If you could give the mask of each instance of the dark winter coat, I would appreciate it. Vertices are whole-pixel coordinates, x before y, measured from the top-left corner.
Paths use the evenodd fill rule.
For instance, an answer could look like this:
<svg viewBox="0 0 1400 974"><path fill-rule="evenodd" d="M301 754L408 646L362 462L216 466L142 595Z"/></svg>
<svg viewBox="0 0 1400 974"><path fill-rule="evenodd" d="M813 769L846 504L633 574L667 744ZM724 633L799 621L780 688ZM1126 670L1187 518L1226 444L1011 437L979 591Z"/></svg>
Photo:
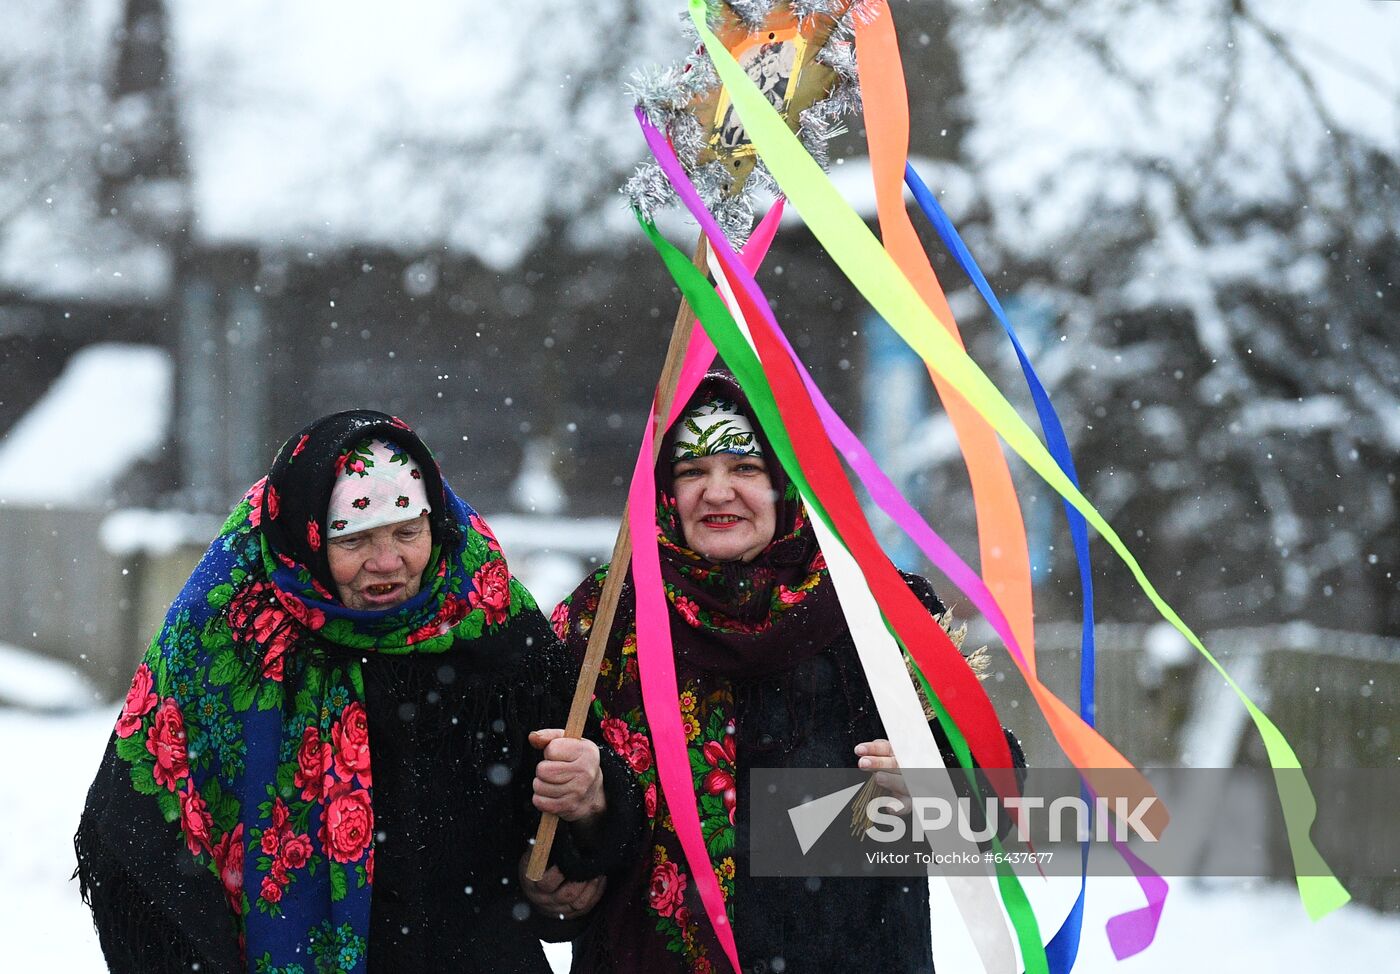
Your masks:
<svg viewBox="0 0 1400 974"><path fill-rule="evenodd" d="M928 882L918 877L847 878L759 877L747 875L750 829L749 774L738 775L735 860L740 870L732 900L736 946L745 972L824 972L834 970L918 974L933 971ZM887 737L847 628L818 653L785 671L734 685L738 756L745 767L853 767L856 744ZM575 972L624 972L627 949L613 939L626 924L615 914L639 908L608 894L575 944ZM645 859L610 883L610 890L644 888L651 863ZM934 615L945 611L927 579L907 574L909 586ZM957 761L936 723L932 727L946 763ZM1026 764L1019 745L1008 731L1013 758L1019 768Z"/></svg>
<svg viewBox="0 0 1400 974"><path fill-rule="evenodd" d="M515 660L478 659L470 651L396 657L368 655L363 667L368 718L375 758L376 867L371 908L369 971L548 972L537 926L517 882L518 866L540 817L531 804L533 770L539 753L527 743L530 730L564 725L576 673L542 618L535 614L533 649ZM158 814L155 804L136 795L118 777L126 772L110 744L85 809L79 845L98 934L112 971L135 974L187 973L196 962L205 973L239 971L238 948L217 877L193 864L173 835L177 824L144 821ZM634 857L641 822L640 798L630 773L606 747L601 749L608 812L603 833L587 851L579 848L566 824L558 833L553 860L569 879L590 878ZM134 860L148 864L138 878L121 865Z"/></svg>

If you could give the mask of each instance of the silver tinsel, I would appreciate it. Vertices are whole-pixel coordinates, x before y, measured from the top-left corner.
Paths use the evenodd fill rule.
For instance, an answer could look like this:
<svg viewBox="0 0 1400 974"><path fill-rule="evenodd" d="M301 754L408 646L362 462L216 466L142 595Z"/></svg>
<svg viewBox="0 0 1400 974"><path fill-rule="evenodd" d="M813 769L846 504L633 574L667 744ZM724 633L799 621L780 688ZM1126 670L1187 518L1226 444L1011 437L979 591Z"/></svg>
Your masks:
<svg viewBox="0 0 1400 974"><path fill-rule="evenodd" d="M841 5L841 0L790 0L789 5L793 13L803 26L813 17L819 15L833 16Z"/></svg>
<svg viewBox="0 0 1400 974"><path fill-rule="evenodd" d="M869 23L875 19L889 0L854 0L846 14L842 19L850 19L854 22L864 24Z"/></svg>
<svg viewBox="0 0 1400 974"><path fill-rule="evenodd" d="M672 143L673 148L683 165L688 167L693 166L705 144L705 132L697 118L689 112L677 112L671 116L666 131Z"/></svg>
<svg viewBox="0 0 1400 974"><path fill-rule="evenodd" d="M839 77L833 86L829 97L818 104L833 123L839 119L862 112L861 90L857 80L849 80Z"/></svg>
<svg viewBox="0 0 1400 974"><path fill-rule="evenodd" d="M704 92L719 86L720 82L712 61L698 47L683 61L683 68L687 69L684 74L685 82L696 96L701 96Z"/></svg>
<svg viewBox="0 0 1400 974"><path fill-rule="evenodd" d="M748 181L748 188L776 196L781 194L781 190L776 180L769 171L762 159L757 159Z"/></svg>
<svg viewBox="0 0 1400 974"><path fill-rule="evenodd" d="M843 120L845 115L833 102L833 98L817 103L800 114L797 136L807 150L823 169L827 168L829 161L829 149L828 142L848 132Z"/></svg>
<svg viewBox="0 0 1400 974"><path fill-rule="evenodd" d="M716 160L693 170L689 174L702 203L712 213L728 240L736 247L741 247L751 233L754 216L750 193L746 191L730 196L733 177L724 163Z"/></svg>
<svg viewBox="0 0 1400 974"><path fill-rule="evenodd" d="M627 197L632 207L639 211L646 220L653 221L657 212L676 201L677 197L665 175L656 163L644 163L637 168L620 190Z"/></svg>
<svg viewBox="0 0 1400 974"><path fill-rule="evenodd" d="M832 68L843 81L853 81L858 78L855 45L848 41L832 39L817 55L815 59Z"/></svg>
<svg viewBox="0 0 1400 974"><path fill-rule="evenodd" d="M829 167L829 153L827 143L831 131L833 127L826 117L822 105L818 104L802 112L799 117L799 125L796 135L807 151L824 171Z"/></svg>
<svg viewBox="0 0 1400 974"><path fill-rule="evenodd" d="M750 32L756 31L762 27L771 13L775 4L775 0L729 0L728 5L743 25L748 28Z"/></svg>
<svg viewBox="0 0 1400 974"><path fill-rule="evenodd" d="M830 36L833 43L853 43L855 35L855 20L852 8L848 8L846 12L837 20Z"/></svg>
<svg viewBox="0 0 1400 974"><path fill-rule="evenodd" d="M719 160L697 168L696 162L705 145L706 134L689 108L721 83L708 56L703 53L694 25L682 14L682 30L692 45L692 52L679 66L637 73L628 89L651 123L666 133L706 207L713 213L729 240L738 248L748 239L754 221L752 191L780 192L772 176L760 159L740 192L730 195L734 176ZM824 169L829 161L828 141L847 131L841 119L860 110L861 102L853 41L855 23L873 17L884 0L793 0L707 0L708 18L712 30L722 25L725 5L750 31L760 28L779 2L785 2L802 24L819 15L832 16L845 7L818 59L838 76L829 95L801 113L796 135L806 149ZM639 166L620 191L648 220L660 209L675 202L677 197L658 166L650 162Z"/></svg>
<svg viewBox="0 0 1400 974"><path fill-rule="evenodd" d="M735 248L741 248L747 241L752 231L754 222L754 212L750 193L744 192L724 199L712 210L719 225L726 237Z"/></svg>
<svg viewBox="0 0 1400 974"><path fill-rule="evenodd" d="M642 109L651 123L659 128L665 128L672 115L683 110L691 97L691 92L685 83L682 71L674 67L661 68L653 66L635 71L625 89Z"/></svg>
<svg viewBox="0 0 1400 974"><path fill-rule="evenodd" d="M688 12L683 10L676 15L680 32L684 40L690 45L697 46L701 44L698 32Z"/></svg>
<svg viewBox="0 0 1400 974"><path fill-rule="evenodd" d="M732 188L732 177L728 169L722 162L714 160L690 173L692 181L702 201L713 212Z"/></svg>

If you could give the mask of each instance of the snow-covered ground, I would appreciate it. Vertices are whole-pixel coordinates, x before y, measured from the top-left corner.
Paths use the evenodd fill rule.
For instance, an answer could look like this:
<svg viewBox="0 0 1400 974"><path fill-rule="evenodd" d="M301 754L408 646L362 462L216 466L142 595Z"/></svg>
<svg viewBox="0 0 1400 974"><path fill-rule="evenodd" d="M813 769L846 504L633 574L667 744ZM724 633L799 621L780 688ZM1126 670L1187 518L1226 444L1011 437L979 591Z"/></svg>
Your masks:
<svg viewBox="0 0 1400 974"><path fill-rule="evenodd" d="M0 714L8 707L20 707L49 712L69 713L89 708L98 697L92 684L71 666L4 643L0 643Z"/></svg>
<svg viewBox="0 0 1400 974"><path fill-rule="evenodd" d="M6 755L0 790L0 914L0 972L48 970L79 974L104 970L91 922L69 877L75 867L71 839L86 791L118 708L112 705L71 714L50 716L0 707L0 752ZM1317 924L1309 923L1294 891L1285 885L1222 883L1206 888L1175 881L1157 941L1147 952L1117 965L1102 930L1111 914L1138 905L1132 883L1098 879L1090 884L1084 940L1078 971L1120 971L1126 974L1192 971L1371 971L1383 957L1400 955L1400 915L1382 915L1353 903ZM558 970L567 970L567 949L553 948L550 955Z"/></svg>

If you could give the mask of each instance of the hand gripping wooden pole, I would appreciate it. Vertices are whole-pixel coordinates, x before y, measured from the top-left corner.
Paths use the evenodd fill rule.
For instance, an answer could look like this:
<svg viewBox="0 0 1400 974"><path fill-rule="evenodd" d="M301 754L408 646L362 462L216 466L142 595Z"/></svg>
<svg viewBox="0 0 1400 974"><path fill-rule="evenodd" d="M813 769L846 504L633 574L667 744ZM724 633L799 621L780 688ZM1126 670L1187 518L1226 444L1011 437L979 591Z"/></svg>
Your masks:
<svg viewBox="0 0 1400 974"><path fill-rule="evenodd" d="M620 592L629 567L632 547L628 523L628 511L625 506L607 574L603 585L565 729L564 737L581 738L592 701L597 678L612 627ZM656 460L694 325L694 315L687 301L682 299L675 321L657 389L652 461ZM543 813L526 869L527 880L539 881L545 872L559 820L554 813ZM702 232L693 257L694 266L704 272L707 263L706 240Z"/></svg>

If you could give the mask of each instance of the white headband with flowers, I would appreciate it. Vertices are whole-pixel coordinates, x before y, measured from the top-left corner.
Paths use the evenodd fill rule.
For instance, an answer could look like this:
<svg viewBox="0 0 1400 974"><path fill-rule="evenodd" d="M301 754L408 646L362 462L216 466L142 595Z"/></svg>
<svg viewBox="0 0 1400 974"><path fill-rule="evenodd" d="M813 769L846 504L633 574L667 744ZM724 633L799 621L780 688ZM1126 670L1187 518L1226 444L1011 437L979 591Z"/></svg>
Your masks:
<svg viewBox="0 0 1400 974"><path fill-rule="evenodd" d="M413 519L431 512L420 468L397 443L378 439L363 441L337 459L335 481L327 512L328 537L333 538Z"/></svg>
<svg viewBox="0 0 1400 974"><path fill-rule="evenodd" d="M762 449L749 419L732 401L717 398L708 401L689 411L679 420L671 458L672 462L724 453L762 457Z"/></svg>

